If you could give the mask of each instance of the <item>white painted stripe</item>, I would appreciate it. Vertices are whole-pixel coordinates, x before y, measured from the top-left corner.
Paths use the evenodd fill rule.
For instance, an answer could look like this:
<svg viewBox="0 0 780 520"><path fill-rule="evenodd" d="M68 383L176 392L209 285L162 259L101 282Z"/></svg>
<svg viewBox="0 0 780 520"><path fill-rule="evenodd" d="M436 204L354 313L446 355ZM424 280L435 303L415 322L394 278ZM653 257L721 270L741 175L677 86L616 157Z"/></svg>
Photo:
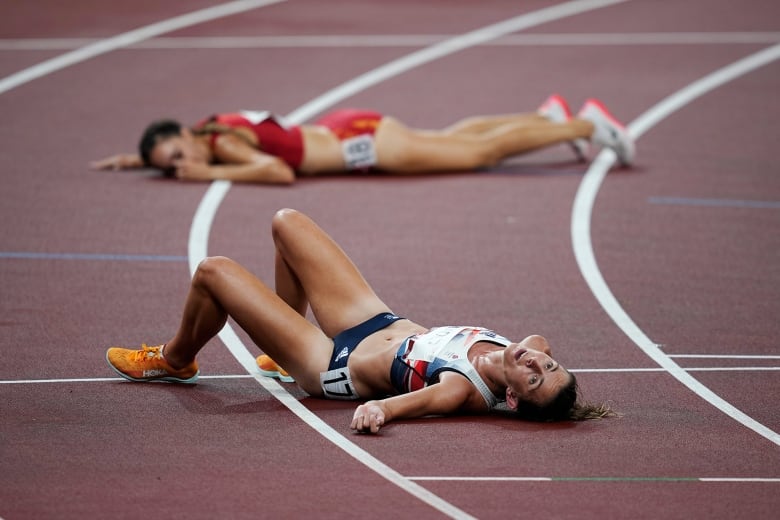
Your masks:
<svg viewBox="0 0 780 520"><path fill-rule="evenodd" d="M0 380L0 384L40 384L73 383L114 382L122 382L127 380L120 377L98 377L96 378L66 378L44 379ZM575 373L632 373L655 372L665 372L665 369L657 367L649 368L596 368L568 369ZM259 376L254 365L254 358L252 358L251 363L248 367L242 363L242 366L250 373L240 374L200 375L199 379L207 380L232 379L247 379ZM778 371L780 367L704 367L700 368L683 368L687 371L759 371ZM249 356L242 361L249 363ZM264 378L263 383L267 380L276 382L272 379ZM275 391L275 386L271 386Z"/></svg>
<svg viewBox="0 0 780 520"><path fill-rule="evenodd" d="M543 481L552 481L552 477L477 477L479 476L469 477L441 476L407 476L408 479L416 481L484 481L488 482L499 481L518 481L522 482Z"/></svg>
<svg viewBox="0 0 780 520"><path fill-rule="evenodd" d="M629 130L636 140L647 131L667 116L683 107L698 97L736 78L766 65L780 58L780 45L774 45L720 69L704 77L666 98L636 119L630 126Z"/></svg>
<svg viewBox="0 0 780 520"><path fill-rule="evenodd" d="M681 369L687 372L707 372L730 371L775 371L780 370L780 367L763 367L757 366L755 367L709 367L687 368L683 368Z"/></svg>
<svg viewBox="0 0 780 520"><path fill-rule="evenodd" d="M699 480L702 482L736 482L759 483L763 482L770 483L775 483L780 482L780 478L750 478L728 477L722 478L700 478Z"/></svg>
<svg viewBox="0 0 780 520"><path fill-rule="evenodd" d="M8 380L0 380L0 384L41 384L64 383L82 383L105 382L127 382L127 380L120 377L108 377L106 378L71 378L49 379ZM248 379L254 377L248 374L229 375L200 375L198 379L209 379L213 380L224 379Z"/></svg>
<svg viewBox="0 0 780 520"><path fill-rule="evenodd" d="M739 208L762 209L780 209L780 201L771 201L732 199L699 198L685 197L648 197L647 202L651 204L664 205L690 206L724 208Z"/></svg>
<svg viewBox="0 0 780 520"><path fill-rule="evenodd" d="M392 77L429 62L507 33L517 31L550 21L625 1L621 0L579 0L558 5L530 13L453 38L396 60L362 75L316 98L287 116L291 123L300 123L341 100ZM473 518L468 514L406 478L353 443L328 425L287 392L275 381L259 375L253 357L228 323L218 335L228 349L248 372L255 374L259 383L276 397L289 409L322 435L359 461L399 487L445 514L454 518ZM219 204L230 186L225 180L212 184L198 208L191 228L188 247L192 275L196 265L207 256L208 234Z"/></svg>
<svg viewBox="0 0 780 520"><path fill-rule="evenodd" d="M68 53L56 57L26 69L0 80L0 94L33 80L108 52L137 43L155 36L216 19L280 2L286 0L236 0L169 19L92 43Z"/></svg>
<svg viewBox="0 0 780 520"><path fill-rule="evenodd" d="M592 211L596 196L608 170L617 158L612 150L604 150L597 157L588 170L581 183L575 198L571 222L571 233L575 257L582 273L597 300L619 328L651 358L692 391L737 421L776 444L780 446L780 435L734 407L690 375L661 350L660 346L651 341L624 310L607 285L596 262L590 235L590 226ZM670 114L713 89L738 77L780 58L780 45L776 45L749 56L710 74L669 96L643 114L628 126L629 132L636 139Z"/></svg>
<svg viewBox="0 0 780 520"><path fill-rule="evenodd" d="M304 35L248 36L176 37L165 37L153 38L130 45L128 49L176 50L199 49L301 48L421 47L435 44L454 36L443 34L396 34L372 35ZM780 32L664 32L658 33L580 33L512 34L481 43L480 46L588 46L674 45L770 44L780 42ZM19 39L0 39L0 51L18 51L31 50L36 51L73 49L94 43L99 40L87 38L23 38Z"/></svg>
<svg viewBox="0 0 780 520"><path fill-rule="evenodd" d="M744 366L746 367L700 367L680 368L687 372L731 372L754 371L775 371L780 370L780 367ZM576 373L630 373L653 372L665 372L666 368L651 367L653 368L595 368L571 369L570 371Z"/></svg>
<svg viewBox="0 0 780 520"><path fill-rule="evenodd" d="M748 477L719 477L715 478L705 477L510 477L487 477L483 476L463 477L441 476L407 476L408 479L416 481L455 481L478 482L600 482L608 483L621 482L635 482L639 483L658 482L709 482L718 483L722 482L737 483L780 483L780 478Z"/></svg>
<svg viewBox="0 0 780 520"><path fill-rule="evenodd" d="M740 359L763 360L767 360L780 359L780 356L776 355L712 355L690 354L668 354L669 357L674 358L701 359Z"/></svg>
<svg viewBox="0 0 780 520"><path fill-rule="evenodd" d="M780 32L672 32L662 33L608 33L578 34L574 33L556 34L533 34L511 35L496 41L495 45L545 45L584 46L588 45L605 46L616 45L620 46L643 45L698 45L707 44L711 45L734 44L770 44L780 42Z"/></svg>

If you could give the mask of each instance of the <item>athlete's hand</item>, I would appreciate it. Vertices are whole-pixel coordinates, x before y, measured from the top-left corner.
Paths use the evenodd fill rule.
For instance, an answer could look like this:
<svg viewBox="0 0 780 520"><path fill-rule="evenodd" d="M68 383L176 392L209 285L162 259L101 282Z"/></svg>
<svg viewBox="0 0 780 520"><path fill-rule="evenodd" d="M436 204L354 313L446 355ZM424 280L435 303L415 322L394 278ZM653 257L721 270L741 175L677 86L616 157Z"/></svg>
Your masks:
<svg viewBox="0 0 780 520"><path fill-rule="evenodd" d="M210 165L204 162L198 161L194 161L186 157L174 161L175 175L179 180L199 181L212 180L213 177L210 171Z"/></svg>
<svg viewBox="0 0 780 520"><path fill-rule="evenodd" d="M384 424L385 420L385 412L380 401L371 401L359 406L355 411L351 424L351 428L361 433L377 433Z"/></svg>
<svg viewBox="0 0 780 520"><path fill-rule="evenodd" d="M143 166L143 163L141 159L138 155L130 154L118 154L109 157L91 162L90 167L96 170L113 170L115 171L125 169L139 168Z"/></svg>

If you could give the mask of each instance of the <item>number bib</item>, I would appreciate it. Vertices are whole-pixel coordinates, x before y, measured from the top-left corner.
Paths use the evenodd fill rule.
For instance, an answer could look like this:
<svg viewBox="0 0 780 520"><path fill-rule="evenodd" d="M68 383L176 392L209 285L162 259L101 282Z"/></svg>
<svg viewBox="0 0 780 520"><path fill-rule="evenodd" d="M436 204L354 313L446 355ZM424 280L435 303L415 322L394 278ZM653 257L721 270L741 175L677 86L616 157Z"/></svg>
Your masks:
<svg viewBox="0 0 780 520"><path fill-rule="evenodd" d="M370 167L376 164L377 160L375 146L373 136L365 134L345 139L342 142L342 152L347 168L351 170L366 168Z"/></svg>
<svg viewBox="0 0 780 520"><path fill-rule="evenodd" d="M348 368L344 367L320 373L320 379L321 387L326 398L345 400L356 400L360 398L352 383L350 373Z"/></svg>

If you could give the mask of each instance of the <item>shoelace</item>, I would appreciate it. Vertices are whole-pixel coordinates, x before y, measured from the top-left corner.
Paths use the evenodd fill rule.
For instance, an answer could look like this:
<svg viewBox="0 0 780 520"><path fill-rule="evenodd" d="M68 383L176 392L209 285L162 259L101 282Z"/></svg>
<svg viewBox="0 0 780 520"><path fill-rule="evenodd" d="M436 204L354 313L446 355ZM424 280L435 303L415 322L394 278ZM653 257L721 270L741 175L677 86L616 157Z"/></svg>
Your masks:
<svg viewBox="0 0 780 520"><path fill-rule="evenodd" d="M152 347L142 344L142 350L137 351L133 353L132 358L133 360L138 362L149 361L160 358L160 347L158 346Z"/></svg>

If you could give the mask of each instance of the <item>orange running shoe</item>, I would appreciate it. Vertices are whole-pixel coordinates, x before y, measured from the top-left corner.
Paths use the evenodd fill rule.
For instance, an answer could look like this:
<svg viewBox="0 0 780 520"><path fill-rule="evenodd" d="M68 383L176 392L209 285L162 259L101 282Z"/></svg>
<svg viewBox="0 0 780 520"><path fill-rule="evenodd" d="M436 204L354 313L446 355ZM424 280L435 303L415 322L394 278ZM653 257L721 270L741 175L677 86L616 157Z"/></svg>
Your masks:
<svg viewBox="0 0 780 520"><path fill-rule="evenodd" d="M156 381L164 381L184 383L195 383L199 376L199 370L196 361L181 369L173 369L162 356L162 345L150 347L143 343L141 350L136 350L114 347L108 349L106 355L107 362L118 374L126 379L137 382Z"/></svg>
<svg viewBox="0 0 780 520"><path fill-rule="evenodd" d="M256 358L256 361L260 372L263 376L276 378L283 382L294 383L294 378L292 377L271 358L267 355L263 354Z"/></svg>

